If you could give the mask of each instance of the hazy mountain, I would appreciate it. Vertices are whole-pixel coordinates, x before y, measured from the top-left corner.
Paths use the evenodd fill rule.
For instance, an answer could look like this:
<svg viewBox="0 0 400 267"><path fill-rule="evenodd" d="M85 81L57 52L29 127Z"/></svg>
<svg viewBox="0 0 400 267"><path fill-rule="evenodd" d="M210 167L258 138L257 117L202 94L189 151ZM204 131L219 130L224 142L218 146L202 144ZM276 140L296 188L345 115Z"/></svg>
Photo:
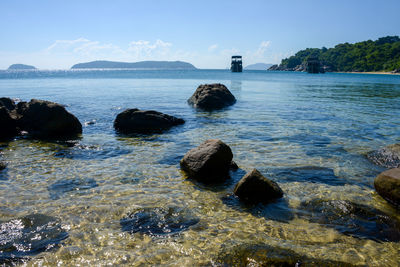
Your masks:
<svg viewBox="0 0 400 267"><path fill-rule="evenodd" d="M130 69L132 68L137 69L197 69L191 64L186 62L178 61L144 61L131 63L125 62L101 61L92 61L94 62L81 63L73 65L70 69L94 69L98 68L107 69L111 68Z"/></svg>
<svg viewBox="0 0 400 267"><path fill-rule="evenodd" d="M274 64L258 63L254 63L256 64L252 64L245 67L246 70L266 70Z"/></svg>
<svg viewBox="0 0 400 267"><path fill-rule="evenodd" d="M37 69L34 66L22 64L13 64L9 66L8 70L30 70Z"/></svg>

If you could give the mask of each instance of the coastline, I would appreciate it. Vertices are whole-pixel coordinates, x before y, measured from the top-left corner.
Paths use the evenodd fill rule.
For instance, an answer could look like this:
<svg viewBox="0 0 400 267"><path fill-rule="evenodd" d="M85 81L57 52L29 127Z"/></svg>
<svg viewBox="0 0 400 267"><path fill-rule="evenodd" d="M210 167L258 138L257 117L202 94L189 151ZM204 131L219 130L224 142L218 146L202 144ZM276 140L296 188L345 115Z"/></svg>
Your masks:
<svg viewBox="0 0 400 267"><path fill-rule="evenodd" d="M345 73L360 74L372 74L387 75L400 75L400 73L386 72L331 72L334 73Z"/></svg>

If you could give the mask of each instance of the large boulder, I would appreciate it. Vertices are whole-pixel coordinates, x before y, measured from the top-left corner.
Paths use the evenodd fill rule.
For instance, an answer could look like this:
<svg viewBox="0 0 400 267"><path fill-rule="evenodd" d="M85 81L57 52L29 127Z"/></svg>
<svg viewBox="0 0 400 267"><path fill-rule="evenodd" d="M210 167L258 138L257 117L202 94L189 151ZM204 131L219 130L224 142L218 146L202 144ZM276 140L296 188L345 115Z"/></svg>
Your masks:
<svg viewBox="0 0 400 267"><path fill-rule="evenodd" d="M154 133L161 132L175 126L179 125L184 124L185 120L159 112L151 110L128 109L118 114L114 122L114 128L119 132L124 134L139 133Z"/></svg>
<svg viewBox="0 0 400 267"><path fill-rule="evenodd" d="M188 100L188 103L196 108L207 110L220 109L232 105L236 102L235 98L225 85L221 84L205 84L199 86L194 93Z"/></svg>
<svg viewBox="0 0 400 267"><path fill-rule="evenodd" d="M380 195L386 200L392 204L400 208L400 168L395 168L383 172L376 177L374 181L374 186L379 195Z"/></svg>
<svg viewBox="0 0 400 267"><path fill-rule="evenodd" d="M17 106L17 110L19 117L18 124L21 130L27 131L32 136L42 138L53 138L74 137L82 133L82 125L76 117L70 113L61 105L57 103L41 100L32 99L30 102L20 102Z"/></svg>
<svg viewBox="0 0 400 267"><path fill-rule="evenodd" d="M381 166L388 168L395 168L400 167L400 144L392 144L377 150L367 153L367 158L374 163Z"/></svg>
<svg viewBox="0 0 400 267"><path fill-rule="evenodd" d="M204 183L209 183L220 182L229 178L229 169L231 168L233 155L229 146L217 139L210 139L187 152L180 162L181 169L188 173L189 177Z"/></svg>
<svg viewBox="0 0 400 267"><path fill-rule="evenodd" d="M15 109L16 107L15 103L12 99L4 97L1 97L0 100L0 107L4 107L9 111L11 111Z"/></svg>
<svg viewBox="0 0 400 267"><path fill-rule="evenodd" d="M253 170L242 177L241 179L236 185L234 189L234 194L238 196L242 200L245 202L254 203L267 203L279 198L283 197L283 192L277 183L263 176L257 169L253 169Z"/></svg>
<svg viewBox="0 0 400 267"><path fill-rule="evenodd" d="M0 105L0 129L1 127L0 134L0 140L2 140L10 138L16 135L18 131L17 130L17 124L15 118L12 117L9 111L6 107Z"/></svg>

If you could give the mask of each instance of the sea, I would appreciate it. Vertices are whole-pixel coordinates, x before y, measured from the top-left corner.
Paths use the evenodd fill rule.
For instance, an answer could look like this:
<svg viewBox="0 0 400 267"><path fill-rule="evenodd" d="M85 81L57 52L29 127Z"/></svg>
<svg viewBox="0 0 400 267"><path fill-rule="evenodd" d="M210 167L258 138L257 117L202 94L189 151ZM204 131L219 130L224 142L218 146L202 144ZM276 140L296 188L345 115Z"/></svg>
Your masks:
<svg viewBox="0 0 400 267"><path fill-rule="evenodd" d="M391 144L400 143L400 76L390 75L336 73L314 74L292 72L250 71L235 73L225 70L40 70L36 71L0 71L0 97L9 97L23 102L33 98L53 101L63 105L81 121L84 133L76 141L44 141L20 137L0 144L0 160L7 162L7 168L0 172L0 223L38 213L54 217L68 236L48 245L45 249L22 254L26 266L256 266L278 262L303 263L308 266L400 266L400 213L377 194L373 186L374 177L386 169L368 160L367 153ZM230 146L239 169L230 173L231 178L222 184L204 185L190 179L180 170L179 161L187 151L208 139L220 139ZM159 134L127 136L117 134L113 127L115 116L127 108L155 110L184 119L186 123ZM233 188L243 175L255 168L270 179L278 183L284 193L284 198L268 204L248 205L243 203L233 195ZM233 106L213 112L197 110L188 105L187 100L200 84L223 83L238 100ZM0 249L8 233L4 227L0 231ZM21 241L29 245L30 238Z"/></svg>

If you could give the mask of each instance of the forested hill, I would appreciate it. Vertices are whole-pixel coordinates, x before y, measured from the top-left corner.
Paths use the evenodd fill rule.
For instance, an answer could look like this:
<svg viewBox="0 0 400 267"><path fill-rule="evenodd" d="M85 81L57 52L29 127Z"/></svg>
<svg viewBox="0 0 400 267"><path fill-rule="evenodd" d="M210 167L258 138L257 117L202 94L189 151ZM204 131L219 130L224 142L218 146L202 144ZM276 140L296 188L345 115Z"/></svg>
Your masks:
<svg viewBox="0 0 400 267"><path fill-rule="evenodd" d="M96 69L100 68L105 69L114 68L129 69L133 68L134 69L197 69L191 64L186 62L178 61L144 61L131 63L125 62L103 61L92 61L94 62L81 63L73 65L71 69Z"/></svg>
<svg viewBox="0 0 400 267"><path fill-rule="evenodd" d="M299 51L293 56L282 60L281 64L274 69L283 70L295 70L298 65L304 64L308 58L313 57L317 58L328 71L352 72L351 71L361 72L382 71L400 71L400 38L397 36L387 36L374 41L370 40L352 44L348 43L339 44L332 48L328 49L324 47L320 49L316 48L309 48Z"/></svg>

